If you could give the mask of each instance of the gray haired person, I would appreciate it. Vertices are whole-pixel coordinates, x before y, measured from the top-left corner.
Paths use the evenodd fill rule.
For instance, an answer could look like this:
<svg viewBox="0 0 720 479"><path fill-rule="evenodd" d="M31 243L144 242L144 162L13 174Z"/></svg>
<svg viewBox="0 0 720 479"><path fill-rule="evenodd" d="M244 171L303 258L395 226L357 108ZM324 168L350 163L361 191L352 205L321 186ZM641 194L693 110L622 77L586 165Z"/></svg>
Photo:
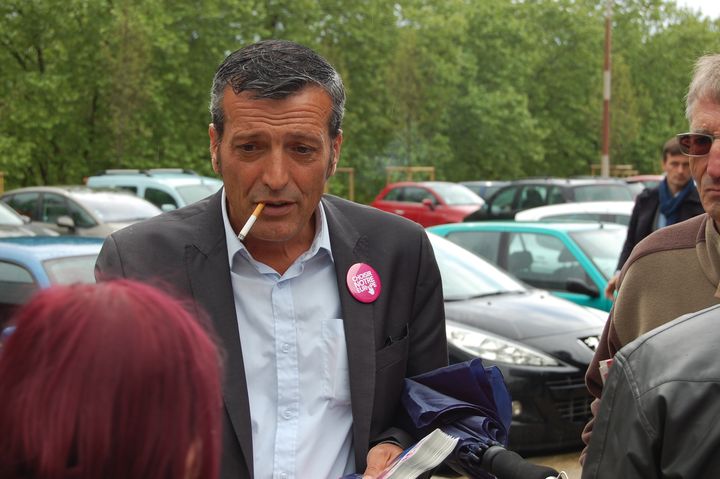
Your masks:
<svg viewBox="0 0 720 479"><path fill-rule="evenodd" d="M701 57L696 63L687 98L686 113L691 132L679 134L678 139L682 153L690 157L690 167L705 213L685 221L657 230L645 238L633 249L620 274L618 294L586 377L586 385L595 399L591 409L598 418L607 411L600 407L603 385L600 366L612 358L618 350L643 334L676 318L720 303L720 201L720 145L716 141L720 136L720 53ZM587 445L592 437L593 447L600 447L605 438L596 438L592 433L594 420L590 420L583 433L583 439ZM685 345L678 343L677 348L666 350L667 355L687 353ZM620 438L629 451L634 445L630 437ZM597 477L636 477L598 473ZM587 448L580 457L583 463ZM649 475L643 477L670 477Z"/></svg>

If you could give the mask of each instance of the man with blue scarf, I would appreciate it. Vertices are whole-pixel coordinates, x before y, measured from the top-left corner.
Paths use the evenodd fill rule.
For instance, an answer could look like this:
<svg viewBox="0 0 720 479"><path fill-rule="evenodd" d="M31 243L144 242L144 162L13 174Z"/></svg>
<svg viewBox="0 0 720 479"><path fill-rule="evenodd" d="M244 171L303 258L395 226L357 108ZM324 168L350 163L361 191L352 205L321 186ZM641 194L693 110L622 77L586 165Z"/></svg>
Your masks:
<svg viewBox="0 0 720 479"><path fill-rule="evenodd" d="M705 212L690 174L689 157L682 154L677 138L673 137L664 144L662 167L666 176L657 187L646 189L637 196L635 204L628 227L627 236L618 262L616 274L609 281L605 291L606 296L612 300L619 277L619 272L636 244L651 233L659 228L677 223Z"/></svg>

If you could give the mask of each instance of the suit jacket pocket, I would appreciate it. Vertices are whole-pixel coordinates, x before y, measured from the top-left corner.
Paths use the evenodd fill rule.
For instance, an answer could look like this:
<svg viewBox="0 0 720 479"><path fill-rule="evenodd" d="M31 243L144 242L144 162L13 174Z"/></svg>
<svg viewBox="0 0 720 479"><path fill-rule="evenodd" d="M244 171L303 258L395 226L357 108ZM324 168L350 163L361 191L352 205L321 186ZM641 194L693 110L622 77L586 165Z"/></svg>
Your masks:
<svg viewBox="0 0 720 479"><path fill-rule="evenodd" d="M408 353L409 341L407 324L401 336L396 338L388 337L386 341L386 345L381 349L376 352L376 371L380 372L384 369L391 366L399 361L406 361Z"/></svg>

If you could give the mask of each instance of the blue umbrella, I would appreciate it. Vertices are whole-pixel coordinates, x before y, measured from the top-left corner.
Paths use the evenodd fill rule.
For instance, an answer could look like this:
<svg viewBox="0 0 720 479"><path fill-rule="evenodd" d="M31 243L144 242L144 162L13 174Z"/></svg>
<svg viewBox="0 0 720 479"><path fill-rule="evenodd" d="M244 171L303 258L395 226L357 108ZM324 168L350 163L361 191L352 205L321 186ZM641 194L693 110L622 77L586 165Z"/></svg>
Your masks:
<svg viewBox="0 0 720 479"><path fill-rule="evenodd" d="M508 471L501 479L516 477L556 477L558 473L552 469L527 463L516 453L506 450L511 419L511 398L499 369L493 366L485 368L480 358L437 369L405 380L402 402L417 437L423 437L438 427L449 435L459 438L457 445L445 463L454 469L473 478L492 479L491 471L501 477L494 465L502 465L503 472Z"/></svg>

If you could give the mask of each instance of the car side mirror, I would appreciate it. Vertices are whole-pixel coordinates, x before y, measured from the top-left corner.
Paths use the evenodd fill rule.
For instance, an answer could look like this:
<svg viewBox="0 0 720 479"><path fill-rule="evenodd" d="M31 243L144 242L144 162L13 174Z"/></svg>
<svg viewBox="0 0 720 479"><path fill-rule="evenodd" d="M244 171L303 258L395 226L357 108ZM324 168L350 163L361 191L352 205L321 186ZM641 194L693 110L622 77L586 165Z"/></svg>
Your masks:
<svg viewBox="0 0 720 479"><path fill-rule="evenodd" d="M71 217L66 215L62 215L57 218L56 223L57 226L69 229L70 231L74 231L75 229L75 225L74 221Z"/></svg>
<svg viewBox="0 0 720 479"><path fill-rule="evenodd" d="M22 214L20 215L19 215L22 220L24 224L28 224L32 221L30 217L26 215Z"/></svg>
<svg viewBox="0 0 720 479"><path fill-rule="evenodd" d="M431 199L426 198L422 200L422 204L432 211L435 209L435 205L433 203Z"/></svg>
<svg viewBox="0 0 720 479"><path fill-rule="evenodd" d="M163 212L166 212L171 211L177 209L176 205L169 203L165 203L167 204L162 204L160 208Z"/></svg>
<svg viewBox="0 0 720 479"><path fill-rule="evenodd" d="M594 285L588 285L585 281L575 278L571 278L567 280L565 289L569 292L580 294L584 294L593 298L597 298L600 296L599 291Z"/></svg>

